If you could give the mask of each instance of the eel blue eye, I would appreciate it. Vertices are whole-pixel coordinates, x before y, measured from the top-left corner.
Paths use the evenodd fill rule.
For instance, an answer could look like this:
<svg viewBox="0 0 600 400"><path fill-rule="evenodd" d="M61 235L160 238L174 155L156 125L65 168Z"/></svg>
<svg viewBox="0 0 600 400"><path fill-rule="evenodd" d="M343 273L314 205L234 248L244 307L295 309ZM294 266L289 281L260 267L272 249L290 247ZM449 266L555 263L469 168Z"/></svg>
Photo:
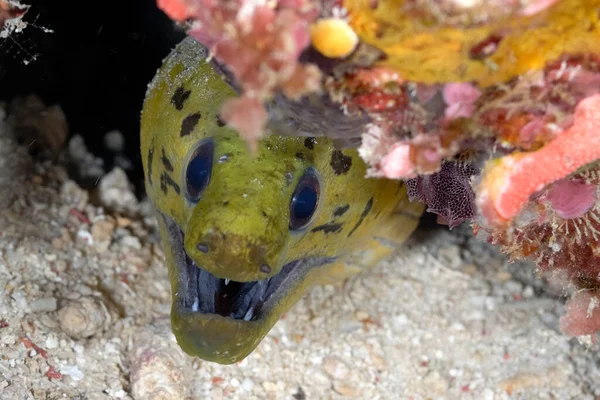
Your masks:
<svg viewBox="0 0 600 400"><path fill-rule="evenodd" d="M193 202L198 202L203 192L208 185L211 177L213 161L214 147L213 142L209 140L201 143L195 150L189 160L186 171L185 180L188 199Z"/></svg>
<svg viewBox="0 0 600 400"><path fill-rule="evenodd" d="M290 204L290 219L289 230L300 230L308 224L317 208L320 192L320 183L316 173L311 167L300 180L292 196Z"/></svg>

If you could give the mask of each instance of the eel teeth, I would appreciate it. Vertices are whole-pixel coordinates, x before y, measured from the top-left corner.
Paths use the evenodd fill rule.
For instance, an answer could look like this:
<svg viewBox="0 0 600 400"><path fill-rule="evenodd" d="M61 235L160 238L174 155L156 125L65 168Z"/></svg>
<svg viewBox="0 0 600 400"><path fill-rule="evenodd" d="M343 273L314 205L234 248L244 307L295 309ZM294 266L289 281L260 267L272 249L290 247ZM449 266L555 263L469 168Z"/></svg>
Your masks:
<svg viewBox="0 0 600 400"><path fill-rule="evenodd" d="M246 321L250 321L253 316L253 309L251 306L246 313L243 319Z"/></svg>
<svg viewBox="0 0 600 400"><path fill-rule="evenodd" d="M225 285L228 285L230 281L230 279L225 279L224 282L225 280Z"/></svg>

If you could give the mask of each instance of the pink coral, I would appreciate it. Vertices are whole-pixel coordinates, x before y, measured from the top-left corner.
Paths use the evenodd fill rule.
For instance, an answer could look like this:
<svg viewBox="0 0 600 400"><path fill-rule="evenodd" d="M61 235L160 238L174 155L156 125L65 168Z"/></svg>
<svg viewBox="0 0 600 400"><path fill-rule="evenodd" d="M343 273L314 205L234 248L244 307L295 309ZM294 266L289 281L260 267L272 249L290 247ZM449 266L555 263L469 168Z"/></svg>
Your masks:
<svg viewBox="0 0 600 400"><path fill-rule="evenodd" d="M442 92L444 100L447 105L445 112L445 117L451 120L462 117L468 118L471 117L475 109L475 102L481 95L481 91L469 83L450 83L445 85Z"/></svg>
<svg viewBox="0 0 600 400"><path fill-rule="evenodd" d="M542 135L546 126L546 122L540 118L535 118L524 124L519 131L519 142L523 147L529 148L535 143L536 139Z"/></svg>
<svg viewBox="0 0 600 400"><path fill-rule="evenodd" d="M410 160L411 145L407 143L400 143L395 145L393 149L381 160L381 169L385 177L392 179L403 179L415 177L415 165Z"/></svg>
<svg viewBox="0 0 600 400"><path fill-rule="evenodd" d="M266 118L266 111L258 99L247 97L241 97L239 98L235 98L227 102L223 107L221 114L222 118L228 121L229 125L238 130L250 132L260 132L262 127L263 122ZM250 140L248 141L251 151L256 151L256 140ZM257 139L255 136L250 139Z"/></svg>
<svg viewBox="0 0 600 400"><path fill-rule="evenodd" d="M166 12L169 16L171 18L178 21L183 21L194 14L194 3L191 1L183 1L161 0L156 0L158 8Z"/></svg>
<svg viewBox="0 0 600 400"><path fill-rule="evenodd" d="M170 18L180 21L184 20L191 21L191 28L187 33L211 49L217 61L225 65L232 74L241 88L241 97L246 99L245 104L253 105L252 112L244 112L250 119L236 117L235 128L250 141L260 138L267 116L262 103L272 99L273 95L279 90L296 99L305 94L319 90L321 83L321 76L318 68L313 65L299 64L298 59L301 53L310 43L309 25L318 16L319 11L315 4L308 0L287 0L268 4L245 0L157 0L157 4ZM224 118L226 122L231 123L232 113L226 112ZM230 105L230 109L238 106Z"/></svg>

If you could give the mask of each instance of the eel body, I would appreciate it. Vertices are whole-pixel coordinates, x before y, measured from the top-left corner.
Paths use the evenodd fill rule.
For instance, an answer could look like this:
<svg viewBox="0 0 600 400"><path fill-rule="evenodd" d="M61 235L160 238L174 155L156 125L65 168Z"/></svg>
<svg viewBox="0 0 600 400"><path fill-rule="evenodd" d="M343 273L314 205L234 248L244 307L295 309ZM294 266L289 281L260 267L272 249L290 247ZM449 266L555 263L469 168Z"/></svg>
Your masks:
<svg viewBox="0 0 600 400"><path fill-rule="evenodd" d="M240 361L252 352L284 312L288 311L312 284L338 282L391 254L416 228L424 206L409 202L404 184L397 181L365 178L366 167L355 149L337 150L326 137L301 137L270 135L260 141L256 155L250 154L243 139L221 121L218 115L223 102L237 94L207 59L207 50L193 39L187 38L174 49L148 87L141 118L141 144L146 190L155 208L172 288L171 323L179 345L188 354L223 364Z"/></svg>

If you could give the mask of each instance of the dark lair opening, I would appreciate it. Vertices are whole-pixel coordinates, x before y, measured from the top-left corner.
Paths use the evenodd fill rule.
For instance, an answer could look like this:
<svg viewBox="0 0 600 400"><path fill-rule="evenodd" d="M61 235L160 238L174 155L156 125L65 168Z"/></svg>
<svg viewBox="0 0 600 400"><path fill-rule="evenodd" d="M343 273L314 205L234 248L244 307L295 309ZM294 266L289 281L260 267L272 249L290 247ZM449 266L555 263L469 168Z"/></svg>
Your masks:
<svg viewBox="0 0 600 400"><path fill-rule="evenodd" d="M23 19L30 24L23 32L0 41L0 101L9 101L18 95L37 94L48 105L59 104L66 115L69 126L69 137L79 133L84 139L88 150L104 159L106 173L112 169L114 155L103 146L104 135L111 130L119 130L125 138L124 154L134 166L127 171L130 179L136 186L140 195L144 191L139 144L139 118L146 87L160 65L162 60L184 35L165 14L156 7L155 0L128 0L110 3L93 2L87 3L71 0L22 0L31 7ZM53 33L46 32L41 28L50 29ZM32 60L27 66L23 60Z"/></svg>

